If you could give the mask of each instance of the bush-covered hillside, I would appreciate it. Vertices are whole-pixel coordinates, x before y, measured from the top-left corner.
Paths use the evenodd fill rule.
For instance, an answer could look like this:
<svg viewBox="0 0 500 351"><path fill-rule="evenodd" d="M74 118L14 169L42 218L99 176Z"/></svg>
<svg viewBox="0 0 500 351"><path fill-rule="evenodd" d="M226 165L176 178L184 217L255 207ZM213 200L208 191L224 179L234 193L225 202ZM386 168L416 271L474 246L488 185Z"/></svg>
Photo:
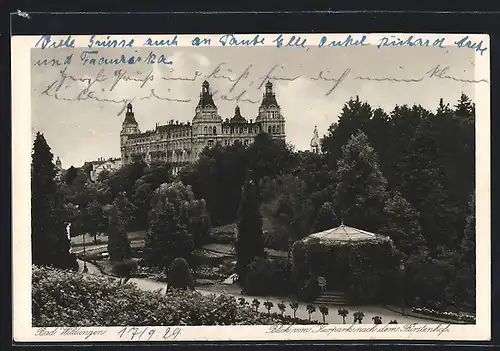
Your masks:
<svg viewBox="0 0 500 351"><path fill-rule="evenodd" d="M311 324L313 322L272 314L268 315L240 305L234 297L226 295L217 295L201 296L198 292L174 291L165 296L157 292L145 292L130 284L119 286L115 279L99 276L91 276L48 268L33 267L32 286L32 322L35 327L78 326L123 326L170 325L267 325L279 323Z"/></svg>

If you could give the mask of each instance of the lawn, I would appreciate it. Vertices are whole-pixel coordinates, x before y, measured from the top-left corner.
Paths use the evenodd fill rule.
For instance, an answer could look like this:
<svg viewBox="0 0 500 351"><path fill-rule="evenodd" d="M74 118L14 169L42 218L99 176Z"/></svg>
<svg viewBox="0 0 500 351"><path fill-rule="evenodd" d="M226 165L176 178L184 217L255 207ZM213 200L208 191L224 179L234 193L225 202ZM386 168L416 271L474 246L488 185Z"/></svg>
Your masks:
<svg viewBox="0 0 500 351"><path fill-rule="evenodd" d="M85 237L85 242L87 246L94 245L94 240L92 236L87 234L76 236L71 238L71 247L78 247L83 246L84 235ZM145 238L146 232L144 229L139 231L129 232L128 237L130 242L135 241L142 240ZM102 234L97 236L97 241L98 239L97 245L104 244L108 244L108 235Z"/></svg>

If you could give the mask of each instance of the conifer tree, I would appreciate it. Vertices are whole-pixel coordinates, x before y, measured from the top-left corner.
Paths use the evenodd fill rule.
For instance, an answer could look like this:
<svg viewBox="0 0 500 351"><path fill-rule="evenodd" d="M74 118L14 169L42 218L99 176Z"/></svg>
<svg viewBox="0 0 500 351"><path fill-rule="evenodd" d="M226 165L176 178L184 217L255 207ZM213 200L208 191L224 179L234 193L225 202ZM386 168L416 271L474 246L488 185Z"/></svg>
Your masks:
<svg viewBox="0 0 500 351"><path fill-rule="evenodd" d="M381 228L384 222L383 213L383 208L387 198L387 182L379 169L377 156L374 150L369 144L366 136L363 132L359 132L352 136L349 140L342 148L342 155L338 162L337 177L338 181L335 193L335 211L343 222L351 226L357 226L365 230L376 232Z"/></svg>
<svg viewBox="0 0 500 351"><path fill-rule="evenodd" d="M42 133L37 133L34 143L32 158L31 191L31 196L32 216L31 220L32 226L32 262L36 265L43 265L52 266L63 269L77 269L77 265L75 256L69 253L70 244L66 230L66 226L64 222L65 212L62 199L57 192L57 188L54 179L56 172L54 164L52 163L53 155Z"/></svg>
<svg viewBox="0 0 500 351"><path fill-rule="evenodd" d="M245 281L246 274L249 265L255 257L264 257L264 244L262 228L263 222L259 207L259 194L257 185L249 174L247 180L243 187L241 200L238 212L238 219L237 226L238 232L235 246L237 262L236 268L240 281Z"/></svg>
<svg viewBox="0 0 500 351"><path fill-rule="evenodd" d="M370 122L373 116L373 110L369 104L360 100L359 96L356 96L356 99L352 98L344 105L341 113L338 122L331 125L328 130L328 134L322 139L322 148L330 164L334 165L342 155L342 146L346 144L351 137L361 130L366 133L371 127Z"/></svg>
<svg viewBox="0 0 500 351"><path fill-rule="evenodd" d="M108 240L108 249L110 260L118 262L131 258L131 249L126 230L127 225L130 217L127 211L129 205L124 194L120 192L115 199L112 206L109 211Z"/></svg>

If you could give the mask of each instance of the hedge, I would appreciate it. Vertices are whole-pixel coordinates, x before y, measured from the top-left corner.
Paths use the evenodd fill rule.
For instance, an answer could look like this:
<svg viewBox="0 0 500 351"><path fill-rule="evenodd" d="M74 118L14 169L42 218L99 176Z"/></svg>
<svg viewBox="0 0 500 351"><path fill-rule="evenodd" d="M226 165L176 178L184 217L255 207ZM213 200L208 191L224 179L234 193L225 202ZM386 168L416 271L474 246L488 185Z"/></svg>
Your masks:
<svg viewBox="0 0 500 351"><path fill-rule="evenodd" d="M311 283L319 274L327 279L330 289L333 285L333 290L339 290L344 291L348 300L354 303L381 302L392 302L400 296L398 285L399 274L398 267L400 257L391 240L383 236L374 241L364 242L324 242L314 238L309 238L296 242L292 249L292 270L295 281L299 283L298 290L302 291L307 289L320 294L314 286L310 289ZM308 300L316 298L307 292Z"/></svg>
<svg viewBox="0 0 500 351"><path fill-rule="evenodd" d="M286 260L280 259L271 259L258 257L253 260L249 266L246 279L244 283L244 293L249 295L258 296L285 296L293 292L294 292L292 282L291 273Z"/></svg>
<svg viewBox="0 0 500 351"><path fill-rule="evenodd" d="M310 321L284 317L274 314L269 315L253 311L251 307L239 306L234 296L224 295L211 295L203 296L196 292L175 290L165 296L156 292L143 291L132 284L119 285L116 281L108 277L87 275L48 268L41 268L34 266L32 278L32 325L38 327L52 327L65 326L69 327L114 326L181 325L269 325L279 323L311 324Z"/></svg>

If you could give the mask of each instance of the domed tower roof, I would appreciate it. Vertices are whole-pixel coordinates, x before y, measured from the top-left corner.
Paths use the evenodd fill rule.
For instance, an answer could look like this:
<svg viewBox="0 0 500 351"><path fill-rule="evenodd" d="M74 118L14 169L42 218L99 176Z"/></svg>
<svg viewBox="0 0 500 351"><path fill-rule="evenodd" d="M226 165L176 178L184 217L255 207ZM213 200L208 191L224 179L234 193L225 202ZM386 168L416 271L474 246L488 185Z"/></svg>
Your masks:
<svg viewBox="0 0 500 351"><path fill-rule="evenodd" d="M127 109L125 117L123 124L129 124L138 125L137 120L136 122L133 110L133 107L131 103L128 103L127 105Z"/></svg>
<svg viewBox="0 0 500 351"><path fill-rule="evenodd" d="M241 115L240 108L239 106L236 106L235 111L235 113L233 117L231 118L230 123L246 123L246 119Z"/></svg>
<svg viewBox="0 0 500 351"><path fill-rule="evenodd" d="M216 106L213 100L212 95L210 88L209 82L206 80L202 83L202 88L198 105L198 107L204 108L205 107L211 107L215 108Z"/></svg>

